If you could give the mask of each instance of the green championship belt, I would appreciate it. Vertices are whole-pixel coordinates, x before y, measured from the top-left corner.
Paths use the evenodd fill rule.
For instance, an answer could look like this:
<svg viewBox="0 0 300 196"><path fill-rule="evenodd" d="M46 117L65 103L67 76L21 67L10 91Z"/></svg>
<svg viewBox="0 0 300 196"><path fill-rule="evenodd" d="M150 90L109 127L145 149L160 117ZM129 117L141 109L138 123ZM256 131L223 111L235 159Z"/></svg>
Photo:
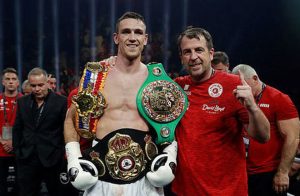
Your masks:
<svg viewBox="0 0 300 196"><path fill-rule="evenodd" d="M148 71L148 77L139 90L136 101L138 109L140 113L150 124L155 130L157 134L156 144L171 143L174 139L174 134L176 126L186 111L188 104L187 96L179 85L174 82L166 73L161 63L151 63L147 65Z"/></svg>

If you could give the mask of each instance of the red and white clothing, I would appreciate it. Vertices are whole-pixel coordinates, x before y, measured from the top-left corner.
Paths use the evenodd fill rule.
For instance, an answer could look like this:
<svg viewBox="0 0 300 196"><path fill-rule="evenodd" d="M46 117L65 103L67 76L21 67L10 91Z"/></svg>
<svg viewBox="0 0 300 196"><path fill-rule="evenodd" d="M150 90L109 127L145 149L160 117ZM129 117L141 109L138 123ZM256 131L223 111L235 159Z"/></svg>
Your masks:
<svg viewBox="0 0 300 196"><path fill-rule="evenodd" d="M203 82L197 84L192 81L190 76L176 78L175 81L184 89L188 96L189 106L187 111L180 122L176 130L176 137L178 144L178 164L172 190L179 196L187 195L191 196L208 195L247 195L247 179L246 170L245 151L242 136L243 124L248 124L248 113L242 104L237 100L233 94L233 90L241 83L239 77L228 73L216 71L214 75L209 79Z"/></svg>
<svg viewBox="0 0 300 196"><path fill-rule="evenodd" d="M71 106L73 97L74 96L78 94L78 88L76 88L72 90L69 94L67 100L67 107L69 108Z"/></svg>
<svg viewBox="0 0 300 196"><path fill-rule="evenodd" d="M247 166L248 174L254 174L273 171L277 170L281 157L281 150L284 142L278 130L277 121L290 119L298 117L298 113L296 108L289 96L272 87L267 85L264 89L258 101L258 105L268 119L270 123L270 139L266 144L261 144L249 137L248 155L247 162Z"/></svg>
<svg viewBox="0 0 300 196"><path fill-rule="evenodd" d="M5 96L2 94L0 94L0 131L0 135L2 135L2 127L7 123L8 126L12 127L14 123L16 116L16 99L21 96L23 95L21 94L19 94L15 97L9 97ZM14 156L11 154L7 153L4 149L2 145L0 145L0 157L5 157ZM4 113L6 113L6 118L4 114Z"/></svg>

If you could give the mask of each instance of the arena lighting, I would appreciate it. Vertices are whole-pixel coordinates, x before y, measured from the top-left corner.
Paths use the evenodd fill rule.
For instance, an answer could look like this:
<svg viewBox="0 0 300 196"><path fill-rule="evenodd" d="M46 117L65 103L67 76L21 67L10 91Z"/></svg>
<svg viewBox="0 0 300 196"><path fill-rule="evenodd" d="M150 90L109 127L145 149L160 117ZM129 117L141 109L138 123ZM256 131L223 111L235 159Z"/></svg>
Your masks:
<svg viewBox="0 0 300 196"><path fill-rule="evenodd" d="M168 70L169 66L168 64L169 60L169 53L168 55L169 48L169 44L170 30L169 32L170 26L170 0L165 0L164 3L164 9L163 22L164 40L164 55L163 64L166 71L170 71Z"/></svg>
<svg viewBox="0 0 300 196"><path fill-rule="evenodd" d="M43 61L44 47L43 43L44 31L43 26L44 6L44 0L39 0L38 3L38 15L37 20L38 36L38 66L42 68L43 68Z"/></svg>
<svg viewBox="0 0 300 196"><path fill-rule="evenodd" d="M115 0L111 0L110 3L110 11L111 9L110 14L111 12L110 18L111 34L114 32L115 32L115 27L116 13L116 9ZM114 49L115 45L114 43L113 36L111 36L110 41L110 55L114 55Z"/></svg>
<svg viewBox="0 0 300 196"><path fill-rule="evenodd" d="M79 40L80 36L79 31L79 0L74 0L74 49L74 58L75 72L75 76L79 76L79 66L80 62L79 55Z"/></svg>
<svg viewBox="0 0 300 196"><path fill-rule="evenodd" d="M95 15L96 4L95 0L90 0L90 30L91 28L90 35L90 44L91 56L91 60L94 61L96 60L96 38L95 40L96 34L96 13Z"/></svg>
<svg viewBox="0 0 300 196"><path fill-rule="evenodd" d="M149 13L150 9L150 4L149 0L144 0L144 7L143 9L145 10L143 10L145 18L145 20L147 24L147 31L150 35L151 34L151 30L150 17L150 11ZM150 41L149 39L148 41Z"/></svg>
<svg viewBox="0 0 300 196"><path fill-rule="evenodd" d="M183 13L182 20L183 20L182 27L182 29L185 29L187 25L187 16L188 4L188 0L183 0L183 11L182 9Z"/></svg>
<svg viewBox="0 0 300 196"><path fill-rule="evenodd" d="M3 27L2 20L0 20L0 70L3 70L4 69L3 64L3 43L4 45L3 40ZM2 1L0 1L0 18L3 19ZM2 82L0 82L0 90L2 90Z"/></svg>
<svg viewBox="0 0 300 196"><path fill-rule="evenodd" d="M55 75L57 82L57 90L61 89L60 88L59 66L59 57L60 59L59 52L59 42L58 25L59 27L58 20L58 11L57 0L52 0L52 11L53 23L54 47L54 59Z"/></svg>
<svg viewBox="0 0 300 196"><path fill-rule="evenodd" d="M149 0L144 0L143 9L144 16L147 27L146 29L146 33L148 33L148 43L144 48L144 53L146 58L142 60L145 62L143 63L150 63L148 62L152 60L148 58L148 57L152 58L148 55L151 51L152 35L150 17L150 5L151 7Z"/></svg>
<svg viewBox="0 0 300 196"><path fill-rule="evenodd" d="M16 0L15 3L15 17L16 41L16 52L17 68L20 82L21 81L23 81L22 76L22 44L21 33L22 35L21 28L21 19L20 0Z"/></svg>
<svg viewBox="0 0 300 196"><path fill-rule="evenodd" d="M131 11L132 10L132 6L134 3L135 2L130 2L130 0L126 2L128 3L125 4L126 8L125 6L125 11Z"/></svg>

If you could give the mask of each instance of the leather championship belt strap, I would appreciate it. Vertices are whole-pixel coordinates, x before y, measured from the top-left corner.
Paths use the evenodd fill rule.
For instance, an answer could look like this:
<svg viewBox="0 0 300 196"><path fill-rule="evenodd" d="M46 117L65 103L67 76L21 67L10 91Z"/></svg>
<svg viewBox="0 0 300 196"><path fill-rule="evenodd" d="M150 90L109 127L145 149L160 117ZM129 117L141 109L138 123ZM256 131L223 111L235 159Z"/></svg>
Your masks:
<svg viewBox="0 0 300 196"><path fill-rule="evenodd" d="M139 90L136 101L138 109L140 113L151 125L155 129L157 136L156 143L159 144L169 143L173 141L174 137L175 129L178 123L186 111L188 105L188 101L187 97L185 93L180 86L173 81L166 73L161 63L151 63L147 65L148 71L148 77Z"/></svg>
<svg viewBox="0 0 300 196"><path fill-rule="evenodd" d="M104 86L109 67L108 63L104 61L100 62L88 62L85 66L83 74L81 78L77 95L73 97L72 101L76 107L75 124L75 128L79 135L84 138L89 139L94 139L96 131L97 123L104 112L106 106L106 102L104 97L102 93Z"/></svg>

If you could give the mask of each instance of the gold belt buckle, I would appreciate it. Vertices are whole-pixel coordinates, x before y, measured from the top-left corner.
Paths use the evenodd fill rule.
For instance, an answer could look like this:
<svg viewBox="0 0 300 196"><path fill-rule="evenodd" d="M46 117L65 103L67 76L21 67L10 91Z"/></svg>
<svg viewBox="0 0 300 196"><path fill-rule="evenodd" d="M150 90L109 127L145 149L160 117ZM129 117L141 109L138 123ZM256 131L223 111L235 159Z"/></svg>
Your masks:
<svg viewBox="0 0 300 196"><path fill-rule="evenodd" d="M104 110L106 106L106 102L104 97L102 93L100 92L99 91L96 95L92 94L92 88L90 84L88 84L88 87L80 92L78 92L78 94L73 97L73 103L75 104L78 115L82 117L86 117L92 114L93 114L95 118L100 117L104 112Z"/></svg>
<svg viewBox="0 0 300 196"><path fill-rule="evenodd" d="M144 153L142 149L139 144L133 141L130 136L122 134L117 133L114 137L109 140L108 146L109 150L105 157L105 161L110 174L112 178L125 181L129 181L135 179L145 168L146 162Z"/></svg>

